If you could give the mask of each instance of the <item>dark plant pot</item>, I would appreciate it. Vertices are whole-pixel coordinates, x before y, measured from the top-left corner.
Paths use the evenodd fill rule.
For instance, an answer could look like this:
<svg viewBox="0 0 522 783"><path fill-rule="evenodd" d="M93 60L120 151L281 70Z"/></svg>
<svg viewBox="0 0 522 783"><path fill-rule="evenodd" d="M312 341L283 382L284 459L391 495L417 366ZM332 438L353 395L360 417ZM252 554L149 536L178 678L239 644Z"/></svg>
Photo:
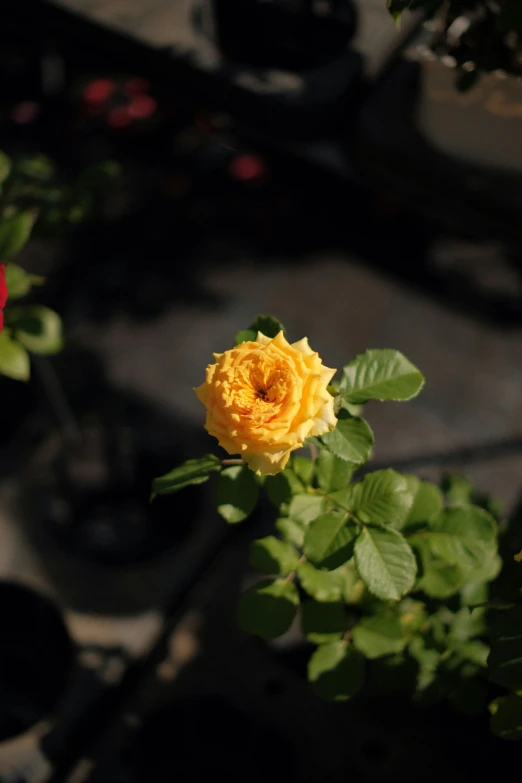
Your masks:
<svg viewBox="0 0 522 783"><path fill-rule="evenodd" d="M74 648L58 610L51 601L29 588L16 583L0 581L0 624L2 631L0 637L0 742L24 733L45 717L52 715L62 699L69 685L75 657Z"/></svg>
<svg viewBox="0 0 522 783"><path fill-rule="evenodd" d="M221 50L231 59L255 67L272 69L277 68L294 71L305 71L323 65L342 55L356 28L356 6L349 0L338 3L337 13L321 17L312 13L305 3L292 6L283 2L264 2L260 0L214 0L218 42Z"/></svg>
<svg viewBox="0 0 522 783"><path fill-rule="evenodd" d="M50 430L30 459L20 488L18 509L21 520L44 567L68 607L76 610L107 613L134 613L168 604L171 597L189 582L199 563L226 533L227 527L209 507L207 487L191 487L175 495L150 502L152 480L204 447L202 435L150 404L117 391L107 391L97 407L77 414L81 432L77 443L66 443L58 429Z"/></svg>
<svg viewBox="0 0 522 783"><path fill-rule="evenodd" d="M461 94L455 84L455 71L433 56L420 39L408 47L369 94L358 116L354 138L353 155L356 174L361 182L391 195L401 204L424 216L444 230L458 237L498 243L512 252L520 252L522 237L519 218L522 201L522 170L519 141L522 128L520 109L521 86L514 77L500 78L493 74L483 75L475 87ZM489 294L489 300L484 302L485 293L474 291L474 280L456 281L444 299L454 298L461 308L490 310L497 321L519 318L520 300L509 290L503 302ZM429 274L433 278L429 285L432 290L444 283L438 270L424 269L421 263L411 270L396 264L396 271L427 280Z"/></svg>

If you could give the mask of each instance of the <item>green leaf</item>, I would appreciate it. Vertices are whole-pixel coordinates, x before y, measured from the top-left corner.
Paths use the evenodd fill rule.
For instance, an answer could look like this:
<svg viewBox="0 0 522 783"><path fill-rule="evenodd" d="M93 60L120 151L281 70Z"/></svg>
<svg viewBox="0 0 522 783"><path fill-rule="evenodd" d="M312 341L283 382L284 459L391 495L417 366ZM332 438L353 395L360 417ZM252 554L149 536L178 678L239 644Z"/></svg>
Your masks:
<svg viewBox="0 0 522 783"><path fill-rule="evenodd" d="M215 455L207 454L200 458L187 460L182 464L163 476L155 478L152 485L153 493L159 495L167 495L172 494L189 485L198 485L206 482L211 474L222 469L221 461Z"/></svg>
<svg viewBox="0 0 522 783"><path fill-rule="evenodd" d="M406 481L408 489L413 498L417 492L419 488L420 484L420 479L416 476L412 474L401 474Z"/></svg>
<svg viewBox="0 0 522 783"><path fill-rule="evenodd" d="M284 539L295 546L299 549L302 549L304 542L305 533L307 528L300 523L292 519L284 517L280 517L275 523L276 529L280 532Z"/></svg>
<svg viewBox="0 0 522 783"><path fill-rule="evenodd" d="M270 536L254 541L250 544L249 561L251 565L255 570L268 574L287 575L296 569L298 564L300 555L292 545L273 536Z"/></svg>
<svg viewBox="0 0 522 783"><path fill-rule="evenodd" d="M251 514L257 503L259 492L259 485L253 472L246 465L230 466L220 472L217 485L217 512L228 522L233 524L243 521Z"/></svg>
<svg viewBox="0 0 522 783"><path fill-rule="evenodd" d="M518 740L522 739L522 695L516 694L509 694L509 695L497 698L491 703L489 708L491 713L490 726L493 733L505 740Z"/></svg>
<svg viewBox="0 0 522 783"><path fill-rule="evenodd" d="M8 297L10 301L23 297L30 291L32 286L35 281L35 278L18 265L13 263L8 263L6 266L6 282L8 290Z"/></svg>
<svg viewBox="0 0 522 783"><path fill-rule="evenodd" d="M346 512L350 512L351 487L349 486L342 489L329 492L325 497L326 503L326 510L330 511L333 510L341 510Z"/></svg>
<svg viewBox="0 0 522 783"><path fill-rule="evenodd" d="M273 316L267 315L258 315L249 328L253 330L257 333L258 331L270 338L274 338L280 331L285 331L283 326L279 320Z"/></svg>
<svg viewBox="0 0 522 783"><path fill-rule="evenodd" d="M442 599L447 598L458 593L465 582L465 576L462 570L457 566L435 560L426 568L418 587L431 597Z"/></svg>
<svg viewBox="0 0 522 783"><path fill-rule="evenodd" d="M441 653L428 644L426 638L420 635L413 637L407 649L418 665L419 669L417 677L417 690L424 691L434 682L441 659Z"/></svg>
<svg viewBox="0 0 522 783"><path fill-rule="evenodd" d="M30 363L29 356L25 348L19 343L11 339L8 330L4 329L0 334L0 373L15 380L26 381L30 378Z"/></svg>
<svg viewBox="0 0 522 783"><path fill-rule="evenodd" d="M304 543L304 554L314 565L330 570L334 570L350 559L353 555L354 543L357 536L357 530L353 524L348 524L348 518L346 514L334 511L322 515L312 521L306 533Z"/></svg>
<svg viewBox="0 0 522 783"><path fill-rule="evenodd" d="M320 645L310 659L308 666L308 677L317 695L328 700L345 701L353 697L365 683L365 665L363 657L343 640L339 640Z"/></svg>
<svg viewBox="0 0 522 783"><path fill-rule="evenodd" d="M494 579L499 573L501 561L497 553L493 551L487 554L480 566L475 568L465 567L448 563L432 552L429 542L429 533L422 532L408 538L409 543L419 554L422 564L422 574L417 587L432 597L445 599L461 591L461 602L465 605L472 605L487 600L487 583Z"/></svg>
<svg viewBox="0 0 522 783"><path fill-rule="evenodd" d="M504 507L504 503L497 498L491 495L484 495L476 498L474 503L480 507L483 508L495 518L497 522L502 522L505 515Z"/></svg>
<svg viewBox="0 0 522 783"><path fill-rule="evenodd" d="M403 401L411 399L419 393L424 383L424 378L417 368L402 354L398 351L389 349L379 350L373 349L359 355L343 369L340 384L340 389L343 396L349 403L360 404L372 399L383 401Z"/></svg>
<svg viewBox="0 0 522 783"><path fill-rule="evenodd" d="M289 517L302 524L307 525L319 516L325 510L326 502L325 498L317 495L307 494L298 494L293 497L288 508L288 513Z"/></svg>
<svg viewBox="0 0 522 783"><path fill-rule="evenodd" d="M429 635L426 639L427 643L435 645L439 651L443 651L447 648L448 624L451 620L451 612L443 605L440 609L430 616L429 620L430 628Z"/></svg>
<svg viewBox="0 0 522 783"><path fill-rule="evenodd" d="M284 579L269 579L261 582L248 589L240 598L238 609L238 618L241 629L246 632L257 635L265 639L272 639L285 633L290 627L295 617L299 603L299 597L297 589L292 582Z"/></svg>
<svg viewBox="0 0 522 783"><path fill-rule="evenodd" d="M104 161L87 166L80 174L75 185L75 191L82 193L88 192L95 193L104 190L122 174L122 167L117 161L111 160Z"/></svg>
<svg viewBox="0 0 522 783"><path fill-rule="evenodd" d="M451 564L465 568L481 567L496 549L496 540L497 528L494 518L484 510L474 506L453 506L442 511L429 522L429 531L424 534L432 552L443 560Z"/></svg>
<svg viewBox="0 0 522 783"><path fill-rule="evenodd" d="M466 580L466 572L459 567L440 560L430 549L426 536L422 533L408 537L408 542L418 554L421 564L421 575L415 589L422 589L428 596L436 598L446 598L459 592Z"/></svg>
<svg viewBox="0 0 522 783"><path fill-rule="evenodd" d="M472 502L473 494L473 484L467 477L457 474L448 474L443 477L442 484L442 490L447 500L448 504L464 504L468 505Z"/></svg>
<svg viewBox="0 0 522 783"><path fill-rule="evenodd" d="M365 617L352 629L352 637L354 646L368 658L373 659L402 651L405 647L406 641L402 626L398 618L381 614Z"/></svg>
<svg viewBox="0 0 522 783"><path fill-rule="evenodd" d="M235 336L235 345L238 345L244 342L254 342L257 336L257 332L250 329L245 329L247 330L242 330L238 332Z"/></svg>
<svg viewBox="0 0 522 783"><path fill-rule="evenodd" d="M353 417L346 411L342 409L339 411L337 424L334 430L322 436L318 439L321 445L341 459L355 465L360 465L366 462L371 456L374 442L373 434L367 422L363 419Z"/></svg>
<svg viewBox="0 0 522 783"><path fill-rule="evenodd" d="M488 661L490 680L512 691L522 690L522 603L506 610L492 611L488 613L488 622L490 630L491 650Z"/></svg>
<svg viewBox="0 0 522 783"><path fill-rule="evenodd" d="M276 336L281 330L284 331L284 328L278 319L272 316L262 315L258 315L248 329L240 331L236 334L235 341L236 345L242 342L249 341L256 341L257 333L260 332L266 336L272 338Z"/></svg>
<svg viewBox="0 0 522 783"><path fill-rule="evenodd" d="M316 568L310 563L306 562L298 566L297 572L302 588L317 601L327 603L341 600L345 583L345 576L337 571L327 571Z"/></svg>
<svg viewBox="0 0 522 783"><path fill-rule="evenodd" d="M316 644L320 644L341 638L347 630L347 619L345 607L341 602L322 603L310 599L303 602L302 607L301 621L303 633L308 640Z"/></svg>
<svg viewBox="0 0 522 783"><path fill-rule="evenodd" d="M362 481L352 486L351 491L350 507L361 522L368 524L382 524L401 523L406 517L412 505L413 500L406 478L391 469L386 469L367 474Z"/></svg>
<svg viewBox="0 0 522 783"><path fill-rule="evenodd" d="M453 645L454 653L457 654L460 662L465 661L473 664L481 668L486 668L488 656L490 649L486 644L476 639L474 639L466 642Z"/></svg>
<svg viewBox="0 0 522 783"><path fill-rule="evenodd" d="M400 613L399 619L401 626L406 634L410 635L412 633L420 630L426 626L427 617L428 617L425 604L421 601L414 600L410 598L405 598L400 604L398 608Z"/></svg>
<svg viewBox="0 0 522 783"><path fill-rule="evenodd" d="M335 403L337 406L336 411L336 415L341 409L347 411L352 417L361 418L363 413L364 408L364 404L357 405L347 402L343 397L339 396L336 399ZM337 394L340 395L340 393L337 389Z"/></svg>
<svg viewBox="0 0 522 783"><path fill-rule="evenodd" d="M502 560L496 550L492 550L481 564L482 565L466 571L466 578L475 581L490 582L498 576L502 568Z"/></svg>
<svg viewBox="0 0 522 783"><path fill-rule="evenodd" d="M489 592L487 583L479 580L474 580L465 582L460 591L460 600L462 605L472 607L484 603L488 600Z"/></svg>
<svg viewBox="0 0 522 783"><path fill-rule="evenodd" d="M49 158L42 154L36 153L37 154L24 155L16 159L14 165L15 173L41 182L49 181L55 174L55 166Z"/></svg>
<svg viewBox="0 0 522 783"><path fill-rule="evenodd" d="M13 308L8 311L8 322L12 330L14 338L24 345L30 352L42 355L51 355L60 351L63 346L63 333L61 319L56 312L42 305L31 305L22 307Z"/></svg>
<svg viewBox="0 0 522 783"><path fill-rule="evenodd" d="M461 605L472 607L488 600L489 596L489 585L499 574L502 568L502 561L497 552L491 552L489 556L480 567L471 569L464 569L465 580L461 590Z"/></svg>
<svg viewBox="0 0 522 783"><path fill-rule="evenodd" d="M379 598L386 600L398 600L408 592L414 584L417 568L415 557L409 545L399 532L392 529L369 528L365 527L357 538L354 551L356 565L362 579L370 591Z"/></svg>
<svg viewBox="0 0 522 783"><path fill-rule="evenodd" d="M278 508L290 502L294 494L303 493L305 487L291 469L287 468L273 476L266 476L264 486L270 501Z"/></svg>
<svg viewBox="0 0 522 783"><path fill-rule="evenodd" d="M408 514L399 529L405 530L421 523L426 522L434 516L441 510L443 503L443 497L441 492L437 486L427 481L421 481L416 476L405 475L408 485L413 497L413 502Z"/></svg>
<svg viewBox="0 0 522 783"><path fill-rule="evenodd" d="M4 152L0 151L0 186L6 180L10 173L12 164L11 160Z"/></svg>
<svg viewBox="0 0 522 783"><path fill-rule="evenodd" d="M73 203L71 203L67 211L66 218L70 223L75 224L81 223L91 215L94 203L94 197L90 194L85 193L80 195L76 195Z"/></svg>
<svg viewBox="0 0 522 783"><path fill-rule="evenodd" d="M326 492L334 491L346 487L350 481L354 471L354 466L348 462L338 457L331 452L325 449L320 449L316 462L316 473L318 486Z"/></svg>
<svg viewBox="0 0 522 783"><path fill-rule="evenodd" d="M0 261L7 261L12 256L16 255L25 245L31 233L35 218L35 214L31 211L17 212L2 215L0 219Z"/></svg>
<svg viewBox="0 0 522 783"><path fill-rule="evenodd" d="M307 485L311 483L314 472L314 464L312 460L308 458L300 456L294 456L292 460L292 468L295 474L304 485Z"/></svg>
<svg viewBox="0 0 522 783"><path fill-rule="evenodd" d="M346 604L359 604L365 593L365 588L363 583L355 566L354 559L345 564L335 571L336 578L337 576L342 583L341 592L341 596Z"/></svg>
<svg viewBox="0 0 522 783"><path fill-rule="evenodd" d="M448 638L451 643L456 642L465 642L473 637L483 635L486 629L484 608L479 607L472 611L467 607L463 607L452 616Z"/></svg>

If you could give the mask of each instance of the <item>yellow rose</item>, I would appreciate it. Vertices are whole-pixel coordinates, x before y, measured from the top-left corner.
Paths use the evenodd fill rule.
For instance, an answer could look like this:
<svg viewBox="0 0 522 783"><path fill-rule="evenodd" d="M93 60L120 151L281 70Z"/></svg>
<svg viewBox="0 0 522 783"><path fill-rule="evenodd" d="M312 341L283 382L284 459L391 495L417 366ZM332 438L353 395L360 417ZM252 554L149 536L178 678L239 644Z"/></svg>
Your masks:
<svg viewBox="0 0 522 783"><path fill-rule="evenodd" d="M326 389L336 370L324 366L318 354L309 348L307 337L290 345L281 331L272 339L259 332L255 341L247 341L221 354L214 354L216 362L206 368L206 381L194 391L207 410L206 429L230 455L239 454L252 470L260 474L274 475L284 468L292 451L301 447L308 436L319 436L335 428L337 422L334 412L333 398Z"/></svg>

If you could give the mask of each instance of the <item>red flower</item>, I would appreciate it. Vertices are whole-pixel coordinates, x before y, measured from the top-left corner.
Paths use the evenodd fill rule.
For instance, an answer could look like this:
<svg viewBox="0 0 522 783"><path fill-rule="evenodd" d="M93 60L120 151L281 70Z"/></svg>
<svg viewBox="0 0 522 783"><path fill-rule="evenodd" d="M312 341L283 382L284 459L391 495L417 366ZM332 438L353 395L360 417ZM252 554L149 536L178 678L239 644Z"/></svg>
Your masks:
<svg viewBox="0 0 522 783"><path fill-rule="evenodd" d="M0 264L0 332L2 331L4 319L3 310L5 306L7 300L8 292L6 281L5 272L5 264Z"/></svg>

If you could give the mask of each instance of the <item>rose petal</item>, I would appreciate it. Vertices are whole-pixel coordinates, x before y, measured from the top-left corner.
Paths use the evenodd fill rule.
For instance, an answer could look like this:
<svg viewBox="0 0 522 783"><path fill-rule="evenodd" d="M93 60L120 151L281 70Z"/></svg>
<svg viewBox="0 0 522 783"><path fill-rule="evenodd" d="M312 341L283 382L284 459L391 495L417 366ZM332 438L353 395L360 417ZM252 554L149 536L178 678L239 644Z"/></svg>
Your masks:
<svg viewBox="0 0 522 783"><path fill-rule="evenodd" d="M336 371L324 366L318 354L311 349L306 337L291 346L281 330L273 339L259 332L255 341L246 342L220 354L214 354L215 363L207 366L205 382L195 389L195 393L207 410L206 429L229 454L239 454L252 470L265 475L273 475L286 467L291 452L301 447L309 436L323 434L334 428L337 422L334 412L334 402L326 387Z"/></svg>

